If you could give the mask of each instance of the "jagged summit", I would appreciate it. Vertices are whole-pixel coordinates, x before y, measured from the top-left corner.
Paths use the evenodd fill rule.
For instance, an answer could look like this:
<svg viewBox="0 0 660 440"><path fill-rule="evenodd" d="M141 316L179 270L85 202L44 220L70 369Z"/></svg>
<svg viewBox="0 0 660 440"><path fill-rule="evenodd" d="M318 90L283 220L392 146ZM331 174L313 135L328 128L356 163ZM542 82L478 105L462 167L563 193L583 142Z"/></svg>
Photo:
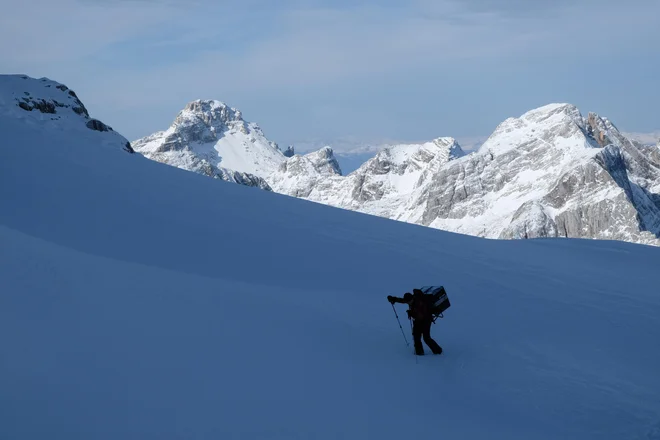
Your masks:
<svg viewBox="0 0 660 440"><path fill-rule="evenodd" d="M90 131L103 133L103 143L118 147L130 153L134 152L128 140L114 131L111 127L96 119L90 117L90 113L74 91L70 89L65 85L44 77L38 79L20 74L0 75L0 114L31 124L37 124L68 131L79 131L81 136L91 136Z"/></svg>
<svg viewBox="0 0 660 440"><path fill-rule="evenodd" d="M562 103L556 103L547 105L531 110L516 118L509 118L500 124L479 149L480 153L498 155L507 154L513 148L526 147L530 145L551 147L556 149L569 150L575 152L600 146L594 137L588 134L594 130L593 125L597 125L600 118L594 113L591 126L588 119L583 117L578 108L572 104Z"/></svg>
<svg viewBox="0 0 660 440"><path fill-rule="evenodd" d="M175 119L173 126L184 127L196 124L202 124L207 127L216 129L232 128L236 128L247 134L247 123L243 120L241 111L231 107L223 102L216 100L204 100L198 99L187 104L179 113Z"/></svg>
<svg viewBox="0 0 660 440"><path fill-rule="evenodd" d="M244 120L241 112L219 100L204 100L198 99L187 104L178 114L169 128L138 140L133 143L135 150L152 159L174 166L230 181L236 180L226 178L231 171L243 173L241 182L250 185L259 181L258 186L266 188L264 178L277 169L286 158L276 143L267 139L258 125Z"/></svg>
<svg viewBox="0 0 660 440"><path fill-rule="evenodd" d="M314 152L306 154L304 157L309 160L320 174L329 175L336 175L341 176L342 172L339 164L335 156L332 147L326 146Z"/></svg>
<svg viewBox="0 0 660 440"><path fill-rule="evenodd" d="M407 211L400 219L447 230L493 238L525 238L555 236L612 239L657 244L660 233L660 168L632 142L623 136L610 121L592 112L585 118L575 106L568 104L552 104L528 112L517 118L509 118L499 126L477 153L450 163L441 169L425 187L418 190L409 202Z"/></svg>
<svg viewBox="0 0 660 440"><path fill-rule="evenodd" d="M347 176L342 176L338 166L330 166L327 173L319 172L320 158L330 157L331 149L327 147L305 156L295 156L282 165L279 170L269 178L274 191L348 209L352 209L373 214L391 217L408 195L450 160L454 160L465 155L455 139L446 137L420 144L404 144L388 146Z"/></svg>
<svg viewBox="0 0 660 440"><path fill-rule="evenodd" d="M285 151L283 152L284 156L289 158L295 155L295 151L294 146L290 145L289 145Z"/></svg>
<svg viewBox="0 0 660 440"><path fill-rule="evenodd" d="M450 137L439 137L429 142L418 144L401 144L386 147L365 163L353 173L358 174L372 173L381 175L388 174L400 176L416 176L408 180L411 185L419 177L416 173L435 171L449 161L465 156L465 153L455 139Z"/></svg>

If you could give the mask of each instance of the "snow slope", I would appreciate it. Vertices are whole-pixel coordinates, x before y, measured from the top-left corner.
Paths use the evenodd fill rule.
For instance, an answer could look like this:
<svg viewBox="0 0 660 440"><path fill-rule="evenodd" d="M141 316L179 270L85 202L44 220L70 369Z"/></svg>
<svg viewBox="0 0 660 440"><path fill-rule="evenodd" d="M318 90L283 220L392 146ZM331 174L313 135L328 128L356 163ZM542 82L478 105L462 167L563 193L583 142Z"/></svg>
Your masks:
<svg viewBox="0 0 660 440"><path fill-rule="evenodd" d="M504 439L660 439L660 353L656 348L660 325L660 298L657 291L658 248L619 242L564 239L496 241L460 235L334 208L245 186L229 184L100 145L95 139L78 137L75 131L37 124L0 113L0 189L0 439L172 439L189 438L276 439L399 438ZM447 287L453 305L432 332L445 351L441 356L416 358L406 346L385 295L400 294L416 286L441 283Z"/></svg>

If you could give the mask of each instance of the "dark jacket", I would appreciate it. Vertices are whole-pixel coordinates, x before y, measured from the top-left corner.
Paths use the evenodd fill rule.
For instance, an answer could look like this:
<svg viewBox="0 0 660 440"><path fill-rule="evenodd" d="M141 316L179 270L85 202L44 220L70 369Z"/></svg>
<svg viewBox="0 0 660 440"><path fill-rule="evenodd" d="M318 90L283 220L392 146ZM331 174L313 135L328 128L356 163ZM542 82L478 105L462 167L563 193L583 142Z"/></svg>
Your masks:
<svg viewBox="0 0 660 440"><path fill-rule="evenodd" d="M392 303L401 303L409 305L408 316L414 320L423 321L432 321L432 312L431 295L426 295L422 292L416 289L414 295L406 295L408 298L388 297Z"/></svg>

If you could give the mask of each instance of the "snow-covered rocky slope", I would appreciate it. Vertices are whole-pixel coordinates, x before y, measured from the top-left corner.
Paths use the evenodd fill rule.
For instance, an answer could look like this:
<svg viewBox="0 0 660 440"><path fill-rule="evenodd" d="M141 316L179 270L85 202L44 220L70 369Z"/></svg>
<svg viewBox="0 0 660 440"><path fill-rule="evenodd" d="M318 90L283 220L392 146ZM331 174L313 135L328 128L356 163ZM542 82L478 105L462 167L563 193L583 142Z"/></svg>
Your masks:
<svg viewBox="0 0 660 440"><path fill-rule="evenodd" d="M464 152L453 138L439 138L423 144L403 144L384 148L355 171L344 177L337 173L316 173L314 167L300 167L292 168L287 164L281 165L277 172L269 176L274 191L285 194L348 209L391 218L395 218L399 209L416 188L421 187L449 161L463 156ZM316 156L320 153L311 153L303 157L295 156L288 162ZM333 151L329 148L324 148L325 157L331 157Z"/></svg>
<svg viewBox="0 0 660 440"><path fill-rule="evenodd" d="M433 176L428 185L418 190L408 202L405 213L399 219L448 230L494 238L523 238L556 236L613 239L657 245L660 232L660 163L650 155L642 154L639 146L624 137L611 122L593 113L584 118L575 106L564 104L553 104L531 111L518 118L511 118L502 123L477 152L449 164Z"/></svg>
<svg viewBox="0 0 660 440"><path fill-rule="evenodd" d="M73 90L64 85L46 78L37 79L24 75L11 75L1 74L0 79L0 115L19 124L23 124L36 130L44 128L56 131L64 131L83 140L98 144L119 148L130 153L134 152L128 140L116 132L109 126L98 120L90 117L89 112ZM16 142L16 139L9 138L1 134L3 143ZM64 145L56 148L64 148Z"/></svg>
<svg viewBox="0 0 660 440"><path fill-rule="evenodd" d="M287 157L274 142L268 141L258 125L244 121L240 111L216 100L197 100L189 103L176 117L173 123L167 130L158 132L133 142L133 146L137 152L156 161L223 180L266 189L271 189L263 177L274 171Z"/></svg>
<svg viewBox="0 0 660 440"><path fill-rule="evenodd" d="M485 240L353 212L240 185L226 184L105 146L107 132L24 119L28 112L8 114L0 111L0 348L0 438L27 440L233 438L283 439L406 438L581 440L657 439L660 434L660 353L656 348L660 325L660 300L657 289L658 248L611 241L573 240ZM385 297L428 284L445 284L453 305L432 329L445 353L414 359ZM310 161L334 176L332 161ZM409 323L401 322L410 342Z"/></svg>

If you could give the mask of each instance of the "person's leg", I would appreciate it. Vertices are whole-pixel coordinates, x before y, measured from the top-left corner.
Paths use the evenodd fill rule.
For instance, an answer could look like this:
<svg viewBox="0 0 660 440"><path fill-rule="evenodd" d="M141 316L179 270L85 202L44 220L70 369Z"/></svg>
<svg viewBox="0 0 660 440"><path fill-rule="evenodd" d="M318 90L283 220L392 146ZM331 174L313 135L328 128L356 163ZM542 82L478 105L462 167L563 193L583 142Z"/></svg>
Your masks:
<svg viewBox="0 0 660 440"><path fill-rule="evenodd" d="M415 351L416 355L424 355L424 351L422 343L423 328L416 319L413 323L413 327L412 331Z"/></svg>
<svg viewBox="0 0 660 440"><path fill-rule="evenodd" d="M437 344L435 340L432 339L430 333L432 322L430 321L426 321L420 324L424 341L434 354L442 354L442 348Z"/></svg>

